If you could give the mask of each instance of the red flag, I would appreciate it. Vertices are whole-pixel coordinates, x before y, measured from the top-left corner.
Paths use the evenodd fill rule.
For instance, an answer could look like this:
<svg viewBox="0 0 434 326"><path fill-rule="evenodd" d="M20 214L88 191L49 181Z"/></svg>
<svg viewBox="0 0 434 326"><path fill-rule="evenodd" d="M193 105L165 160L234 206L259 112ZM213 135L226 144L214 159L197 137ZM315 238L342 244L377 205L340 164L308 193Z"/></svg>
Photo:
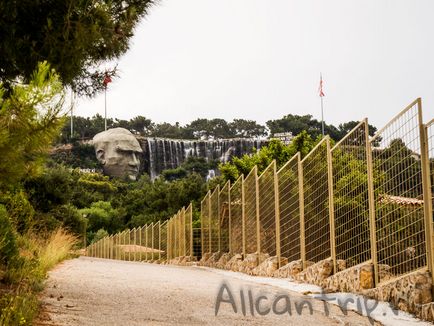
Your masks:
<svg viewBox="0 0 434 326"><path fill-rule="evenodd" d="M319 90L318 88L319 95L320 97L324 97L325 95L323 91L323 84L322 75L320 75L320 79Z"/></svg>
<svg viewBox="0 0 434 326"><path fill-rule="evenodd" d="M103 81L104 86L107 87L108 83L112 82L112 81L111 77L107 74L105 74L105 77Z"/></svg>

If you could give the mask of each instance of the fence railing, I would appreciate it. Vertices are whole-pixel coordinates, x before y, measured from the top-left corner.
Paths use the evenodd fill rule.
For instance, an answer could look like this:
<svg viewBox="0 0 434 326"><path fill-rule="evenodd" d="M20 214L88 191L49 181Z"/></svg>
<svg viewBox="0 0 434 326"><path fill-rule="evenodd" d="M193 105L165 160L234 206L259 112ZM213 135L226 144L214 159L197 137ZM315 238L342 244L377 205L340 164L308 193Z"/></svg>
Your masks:
<svg viewBox="0 0 434 326"><path fill-rule="evenodd" d="M432 274L434 263L433 218L434 168L434 119L423 125L421 100L417 99L395 117L372 137L369 136L369 127L367 119L360 122L341 140L335 145L327 135L304 158L299 152L280 168L274 161L259 175L257 166L253 168L249 174L207 193L201 203L200 228L193 229L192 206L182 209L170 219L162 223L158 222L108 236L89 246L87 250L89 256L127 260L170 260L180 257L208 257L214 252L238 254L262 253L257 257L276 256L279 262L301 260L304 268L323 259L332 258L335 272L364 263L373 263L376 284L426 267Z"/></svg>
<svg viewBox="0 0 434 326"><path fill-rule="evenodd" d="M191 203L187 208L183 208L179 211L171 218L163 222L160 221L148 224L140 227L122 231L113 235L107 236L93 243L87 247L87 256L132 261L169 261L176 258L185 257L190 260L195 256L194 250L194 246L201 243L198 239L194 239L193 230L193 220L192 222L193 211Z"/></svg>
<svg viewBox="0 0 434 326"><path fill-rule="evenodd" d="M220 251L235 254L261 253L279 257L278 261L292 261L301 259L304 267L329 257L333 259L335 272L342 269L369 262L374 265L375 284L423 268L433 269L433 227L432 198L434 178L434 120L425 125L422 121L421 99L417 99L395 117L373 137L369 137L369 127L367 119L360 122L340 141L334 145L328 136L324 137L311 152L302 158L299 152L278 170L274 160L258 177L257 166L246 176L242 176L233 184L208 194L202 203L201 221L204 234L202 241L202 255L217 251L215 247L204 242L221 243L223 239L216 239L209 220L215 205L227 207L221 222L228 221L228 248L218 247Z"/></svg>

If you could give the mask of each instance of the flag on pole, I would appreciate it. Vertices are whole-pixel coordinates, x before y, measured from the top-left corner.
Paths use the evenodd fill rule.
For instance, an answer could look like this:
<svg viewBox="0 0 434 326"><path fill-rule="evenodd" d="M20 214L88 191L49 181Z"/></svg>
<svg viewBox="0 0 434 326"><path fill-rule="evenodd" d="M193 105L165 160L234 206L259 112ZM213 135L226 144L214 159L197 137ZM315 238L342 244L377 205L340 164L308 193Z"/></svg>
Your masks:
<svg viewBox="0 0 434 326"><path fill-rule="evenodd" d="M322 75L320 75L320 79L319 90L318 88L319 95L320 97L324 97L325 95L323 91L323 84Z"/></svg>
<svg viewBox="0 0 434 326"><path fill-rule="evenodd" d="M106 73L103 81L104 86L107 87L107 86L111 81L112 83L112 80L110 76Z"/></svg>

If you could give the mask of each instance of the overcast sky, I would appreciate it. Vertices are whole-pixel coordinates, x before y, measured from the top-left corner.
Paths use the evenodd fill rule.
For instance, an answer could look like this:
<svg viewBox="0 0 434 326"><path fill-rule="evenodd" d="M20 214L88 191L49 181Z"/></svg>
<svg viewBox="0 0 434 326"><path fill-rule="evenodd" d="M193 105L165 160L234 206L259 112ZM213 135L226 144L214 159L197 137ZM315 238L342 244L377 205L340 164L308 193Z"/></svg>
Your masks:
<svg viewBox="0 0 434 326"><path fill-rule="evenodd" d="M197 118L252 119L260 123L289 114L310 114L319 119L321 115L318 88L320 71L324 80L324 109L326 122L336 124L350 120L359 120L367 116L372 124L381 127L392 117L417 97L422 97L425 119L434 118L434 0L201 0L162 0L138 26L129 51L119 62L120 77L110 84L107 92L108 116L125 119L140 115L146 116L156 122L187 123ZM104 94L90 100L79 100L75 109L77 115L91 116L97 113L104 114Z"/></svg>

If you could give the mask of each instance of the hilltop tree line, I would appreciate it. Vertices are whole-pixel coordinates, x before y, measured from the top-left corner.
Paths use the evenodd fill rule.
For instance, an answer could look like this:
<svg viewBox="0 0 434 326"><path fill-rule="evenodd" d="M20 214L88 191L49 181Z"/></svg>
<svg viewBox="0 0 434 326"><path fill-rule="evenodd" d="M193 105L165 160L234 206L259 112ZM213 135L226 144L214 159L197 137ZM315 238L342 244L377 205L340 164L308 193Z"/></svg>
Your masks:
<svg viewBox="0 0 434 326"><path fill-rule="evenodd" d="M257 138L261 137L272 136L277 133L290 132L295 136L305 131L314 139L321 135L322 131L321 122L316 119L311 115L296 115L288 114L281 118L267 121L266 125L262 125L253 120L239 119L235 119L230 122L220 118L211 119L199 118L183 126L177 122L173 124L165 122L161 123L156 123L149 119L143 116L138 116L128 120L114 119L110 118L106 120L108 128L123 127L135 134L147 137L157 137L177 139L219 139L242 138ZM73 117L74 133L71 138L70 121L66 121L61 133L60 142L65 143L71 142L71 140L81 140L90 139L98 133L104 130L104 118L98 114L90 118L86 118L78 116ZM338 142L341 139L359 123L356 121L350 121L335 126L331 124L325 124L325 133ZM370 136L374 134L377 129L371 125L369 127Z"/></svg>

